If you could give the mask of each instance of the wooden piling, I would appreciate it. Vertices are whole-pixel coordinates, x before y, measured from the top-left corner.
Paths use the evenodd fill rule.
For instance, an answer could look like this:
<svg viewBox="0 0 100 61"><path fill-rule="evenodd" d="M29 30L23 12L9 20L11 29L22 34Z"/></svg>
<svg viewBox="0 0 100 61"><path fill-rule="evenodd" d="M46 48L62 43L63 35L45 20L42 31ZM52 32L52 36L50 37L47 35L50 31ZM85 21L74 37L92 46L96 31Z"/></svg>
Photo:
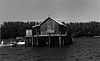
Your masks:
<svg viewBox="0 0 100 61"><path fill-rule="evenodd" d="M33 35L32 37L32 47L33 45Z"/></svg>
<svg viewBox="0 0 100 61"><path fill-rule="evenodd" d="M50 46L50 36L51 36L49 32L49 48Z"/></svg>
<svg viewBox="0 0 100 61"><path fill-rule="evenodd" d="M31 46L32 45L31 40L32 42L31 36L29 39L29 46Z"/></svg>
<svg viewBox="0 0 100 61"><path fill-rule="evenodd" d="M27 38L25 38L25 46L27 46Z"/></svg>
<svg viewBox="0 0 100 61"><path fill-rule="evenodd" d="M65 39L67 38L63 37L62 43L63 45L62 46L66 45L65 44Z"/></svg>
<svg viewBox="0 0 100 61"><path fill-rule="evenodd" d="M28 40L27 44L29 47L29 37Z"/></svg>
<svg viewBox="0 0 100 61"><path fill-rule="evenodd" d="M38 38L38 33L37 36L37 47L38 45L38 41L39 43Z"/></svg>
<svg viewBox="0 0 100 61"><path fill-rule="evenodd" d="M60 31L59 42L59 47L61 47L61 33Z"/></svg>

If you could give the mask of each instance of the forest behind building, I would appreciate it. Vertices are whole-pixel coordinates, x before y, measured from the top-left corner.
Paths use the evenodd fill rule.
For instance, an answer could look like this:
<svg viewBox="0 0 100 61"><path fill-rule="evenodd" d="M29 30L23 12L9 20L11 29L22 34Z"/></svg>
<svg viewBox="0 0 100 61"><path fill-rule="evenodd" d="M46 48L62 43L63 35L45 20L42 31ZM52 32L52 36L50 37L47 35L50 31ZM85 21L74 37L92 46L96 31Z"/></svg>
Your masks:
<svg viewBox="0 0 100 61"><path fill-rule="evenodd" d="M68 34L72 36L73 37L87 37L100 36L100 22L93 21L89 22L74 22L76 23L71 22L69 23L61 22L66 25L66 29L64 30L67 30ZM28 22L12 22L8 21L10 22L5 22L2 24L0 30L1 28L1 39L15 38L18 37L24 37L26 34L26 29L31 29L33 25L34 26L39 24L42 22L34 22L36 21Z"/></svg>

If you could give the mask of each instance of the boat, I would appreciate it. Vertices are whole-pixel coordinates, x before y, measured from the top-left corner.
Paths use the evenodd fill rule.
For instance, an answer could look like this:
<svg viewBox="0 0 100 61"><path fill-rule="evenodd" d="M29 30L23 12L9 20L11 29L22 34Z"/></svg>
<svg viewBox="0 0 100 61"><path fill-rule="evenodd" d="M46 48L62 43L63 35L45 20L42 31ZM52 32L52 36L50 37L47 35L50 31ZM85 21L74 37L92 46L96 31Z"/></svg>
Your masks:
<svg viewBox="0 0 100 61"><path fill-rule="evenodd" d="M16 44L14 42L13 44L11 40L11 43L5 44L4 41L1 41L0 47L2 47L13 46Z"/></svg>
<svg viewBox="0 0 100 61"><path fill-rule="evenodd" d="M26 43L24 41L21 41L17 42L17 45L24 45Z"/></svg>
<svg viewBox="0 0 100 61"><path fill-rule="evenodd" d="M1 47L5 46L4 45L4 41L2 39L0 46Z"/></svg>

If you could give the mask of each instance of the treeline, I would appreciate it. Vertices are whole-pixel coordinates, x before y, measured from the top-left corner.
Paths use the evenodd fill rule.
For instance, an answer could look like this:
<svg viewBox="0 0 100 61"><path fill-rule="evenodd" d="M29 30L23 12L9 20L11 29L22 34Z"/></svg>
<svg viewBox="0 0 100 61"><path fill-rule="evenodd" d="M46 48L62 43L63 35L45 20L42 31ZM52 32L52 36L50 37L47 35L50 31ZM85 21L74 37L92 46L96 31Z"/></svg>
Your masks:
<svg viewBox="0 0 100 61"><path fill-rule="evenodd" d="M91 22L87 22L83 23L85 22L77 23L71 23L73 22L69 23L66 23L62 22L66 25L68 34L69 34L73 37L89 37L96 36L100 36L100 22L97 22L93 21ZM38 24L41 22L25 22L27 23L23 22L4 22L2 26L1 24L1 38L4 39L9 38L24 37L26 33L26 29L31 29L32 27L33 26Z"/></svg>
<svg viewBox="0 0 100 61"><path fill-rule="evenodd" d="M2 26L1 24L1 38L4 39L11 38L22 37L26 35L26 29L31 29L32 27L33 26L39 24L39 22L4 22Z"/></svg>
<svg viewBox="0 0 100 61"><path fill-rule="evenodd" d="M75 23L67 23L66 25L68 33L70 33L72 37L89 37L96 36L100 36L100 22L90 21L92 22L87 22L83 23L85 22Z"/></svg>

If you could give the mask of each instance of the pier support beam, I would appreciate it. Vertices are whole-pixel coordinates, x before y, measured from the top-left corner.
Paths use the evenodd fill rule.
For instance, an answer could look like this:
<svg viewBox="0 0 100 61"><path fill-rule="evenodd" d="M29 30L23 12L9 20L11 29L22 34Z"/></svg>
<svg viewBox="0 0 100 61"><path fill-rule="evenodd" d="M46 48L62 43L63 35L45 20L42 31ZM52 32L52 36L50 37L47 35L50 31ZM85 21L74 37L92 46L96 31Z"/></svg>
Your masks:
<svg viewBox="0 0 100 61"><path fill-rule="evenodd" d="M33 35L32 38L32 47L34 43L33 42Z"/></svg>
<svg viewBox="0 0 100 61"><path fill-rule="evenodd" d="M49 32L49 43L48 42L49 46L49 48L51 43L50 42L51 42L50 37L51 39L50 35L51 36Z"/></svg>
<svg viewBox="0 0 100 61"><path fill-rule="evenodd" d="M38 37L38 33L37 36L37 47L38 45L38 41L39 43Z"/></svg>
<svg viewBox="0 0 100 61"><path fill-rule="evenodd" d="M59 46L60 48L62 43L61 42L61 33L60 31L59 42Z"/></svg>

